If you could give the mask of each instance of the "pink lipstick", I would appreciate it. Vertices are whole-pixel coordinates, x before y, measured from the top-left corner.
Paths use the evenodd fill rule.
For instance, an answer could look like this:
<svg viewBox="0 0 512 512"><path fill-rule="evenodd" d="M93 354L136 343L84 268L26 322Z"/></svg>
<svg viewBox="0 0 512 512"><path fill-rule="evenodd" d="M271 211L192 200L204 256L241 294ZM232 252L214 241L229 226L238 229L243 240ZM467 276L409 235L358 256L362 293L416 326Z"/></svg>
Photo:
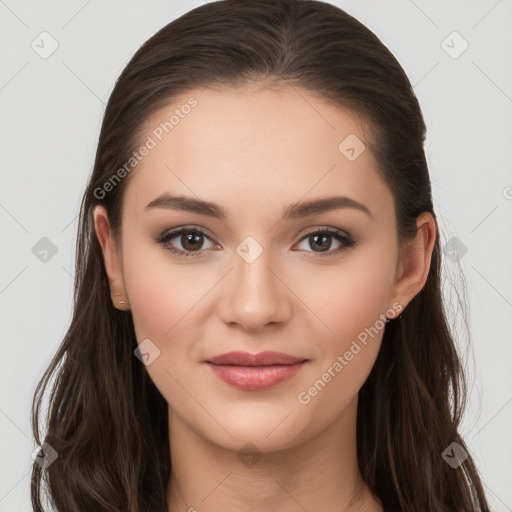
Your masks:
<svg viewBox="0 0 512 512"><path fill-rule="evenodd" d="M269 389L298 373L307 360L282 353L268 351L255 354L244 352L233 351L210 358L206 362L216 376L232 386L248 391L253 391Z"/></svg>

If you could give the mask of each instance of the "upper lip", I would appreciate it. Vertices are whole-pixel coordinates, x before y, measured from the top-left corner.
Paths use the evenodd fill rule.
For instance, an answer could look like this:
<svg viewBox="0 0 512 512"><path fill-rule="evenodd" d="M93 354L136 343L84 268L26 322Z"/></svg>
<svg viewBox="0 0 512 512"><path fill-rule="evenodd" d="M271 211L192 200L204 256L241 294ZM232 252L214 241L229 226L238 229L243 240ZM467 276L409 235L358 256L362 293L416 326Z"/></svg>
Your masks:
<svg viewBox="0 0 512 512"><path fill-rule="evenodd" d="M304 358L296 357L282 353L270 351L261 352L256 354L252 354L247 352L233 351L232 352L224 353L208 359L207 362L220 365L254 366L285 365L290 365L307 360Z"/></svg>

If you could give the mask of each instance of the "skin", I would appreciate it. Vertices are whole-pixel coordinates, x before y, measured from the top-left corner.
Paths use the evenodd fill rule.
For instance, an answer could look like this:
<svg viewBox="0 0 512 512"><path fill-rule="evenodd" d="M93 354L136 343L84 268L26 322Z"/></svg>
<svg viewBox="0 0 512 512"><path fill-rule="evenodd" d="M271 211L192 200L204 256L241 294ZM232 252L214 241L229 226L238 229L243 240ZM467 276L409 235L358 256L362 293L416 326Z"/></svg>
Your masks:
<svg viewBox="0 0 512 512"><path fill-rule="evenodd" d="M194 510L209 511L382 511L381 506L361 478L356 458L356 418L358 394L374 363L382 340L383 327L358 352L306 405L298 400L299 393L309 390L363 332L399 303L404 309L427 279L435 236L435 222L427 212L417 218L418 233L412 244L398 242L393 196L377 172L378 166L368 146L354 162L346 158L337 147L350 133L367 142L368 135L353 114L329 105L305 90L287 86L271 89L255 84L245 88L193 90L151 117L147 133L193 96L199 104L135 167L125 190L120 239L114 239L103 206L94 210L95 229L102 249L116 307L131 309L138 343L148 338L160 349L160 354L146 369L169 405L169 431L173 472L168 486L168 507L171 512ZM204 359L233 350L256 352L272 350L310 359L297 375L266 391L245 391L232 387L214 376ZM350 207L287 221L281 219L284 208L297 202L336 194L350 197L369 207L373 217ZM164 191L218 203L229 213L226 221L168 208L144 208ZM202 229L209 237L196 244L202 255L191 259L175 255L154 240L159 234L183 226ZM330 256L320 257L325 253L306 236L328 226L340 230L357 240L354 246L335 254L341 243L331 237ZM250 264L235 251L248 235L254 238L264 251ZM248 441L256 447L257 457L244 464L238 452ZM186 237L176 236L167 246L190 250ZM126 305L118 305L119 296L124 297Z"/></svg>

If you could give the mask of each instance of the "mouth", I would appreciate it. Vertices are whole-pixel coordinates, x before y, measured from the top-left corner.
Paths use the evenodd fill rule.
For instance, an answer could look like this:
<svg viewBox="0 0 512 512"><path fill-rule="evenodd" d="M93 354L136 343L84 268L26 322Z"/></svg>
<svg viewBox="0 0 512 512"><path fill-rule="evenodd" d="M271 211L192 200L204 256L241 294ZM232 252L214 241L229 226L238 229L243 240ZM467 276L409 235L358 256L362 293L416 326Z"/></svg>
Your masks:
<svg viewBox="0 0 512 512"><path fill-rule="evenodd" d="M216 376L231 386L248 391L255 391L268 389L273 387L297 374L303 365L310 360L276 352L264 352L257 354L252 354L245 352L229 352L209 359L205 362Z"/></svg>

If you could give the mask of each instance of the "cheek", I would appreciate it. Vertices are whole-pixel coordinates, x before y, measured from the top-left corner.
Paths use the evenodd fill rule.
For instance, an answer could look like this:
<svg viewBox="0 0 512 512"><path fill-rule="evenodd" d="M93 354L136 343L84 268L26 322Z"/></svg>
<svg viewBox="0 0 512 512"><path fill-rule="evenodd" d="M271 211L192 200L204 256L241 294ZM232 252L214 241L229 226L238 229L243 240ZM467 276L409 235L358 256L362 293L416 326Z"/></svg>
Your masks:
<svg viewBox="0 0 512 512"><path fill-rule="evenodd" d="M360 389L371 370L377 357L386 323L386 312L389 308L393 282L393 255L389 254L379 257L378 251L364 254L357 260L352 260L332 273L321 276L317 275L314 281L315 286L310 286L308 305L324 323L321 336L316 338L320 364L315 373L315 377L333 383L328 385L338 397L344 397L348 400ZM331 375L323 374L330 368ZM298 295L307 293L305 289Z"/></svg>
<svg viewBox="0 0 512 512"><path fill-rule="evenodd" d="M324 338L332 340L332 346L355 337L366 328L372 327L381 316L386 314L393 289L393 258L389 256L381 258L375 257L373 253L361 254L361 258L355 258L340 266L336 269L332 268L323 273L317 273L314 279L301 281L303 289L298 292L299 296L308 297L307 303L311 310L322 320L326 327L323 331L325 334Z"/></svg>
<svg viewBox="0 0 512 512"><path fill-rule="evenodd" d="M175 324L179 310L178 298L173 296L171 291L174 287L165 282L157 267L150 270L143 266L131 268L133 261L127 264L125 281L136 334L139 342L145 338L153 339L158 345L166 332Z"/></svg>
<svg viewBox="0 0 512 512"><path fill-rule="evenodd" d="M207 283L200 279L191 279L191 274L181 270L179 266L173 265L165 251L161 249L128 242L125 247L123 266L126 289L130 303L136 334L139 341L145 338L154 339L157 344L163 344L164 340L169 339L183 324L187 323L186 316L203 295Z"/></svg>
<svg viewBox="0 0 512 512"><path fill-rule="evenodd" d="M338 286L332 287L329 301L326 301L327 314L332 324L332 329L343 339L356 336L363 330L372 326L388 308L388 302L390 294L390 281L387 276L367 267L359 269L353 269L350 274L341 278Z"/></svg>
<svg viewBox="0 0 512 512"><path fill-rule="evenodd" d="M199 281L192 283L190 279L190 273L180 272L178 267L173 267L164 251L151 249L142 243L138 244L134 241L125 243L123 265L126 290L129 298L136 338L139 344L148 339L155 345L149 345L152 359L146 369L151 379L169 404L192 415L193 411L179 383L187 380L182 374L183 362L191 360L190 348L194 339L199 338L198 323L193 321L194 307L205 292L201 290L206 286Z"/></svg>

